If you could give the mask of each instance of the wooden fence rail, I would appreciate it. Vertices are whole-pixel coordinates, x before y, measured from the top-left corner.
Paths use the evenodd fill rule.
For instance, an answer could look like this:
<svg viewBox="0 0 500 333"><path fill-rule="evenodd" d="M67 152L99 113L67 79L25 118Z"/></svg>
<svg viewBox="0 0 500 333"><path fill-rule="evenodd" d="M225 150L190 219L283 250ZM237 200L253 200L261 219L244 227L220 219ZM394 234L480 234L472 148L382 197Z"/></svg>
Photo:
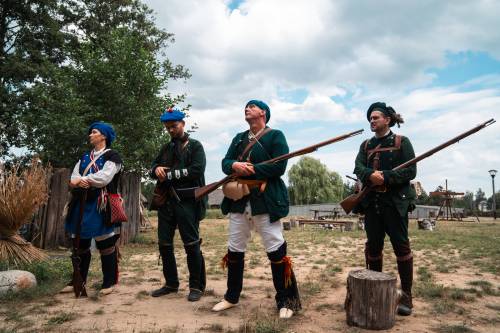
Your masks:
<svg viewBox="0 0 500 333"><path fill-rule="evenodd" d="M37 225L39 229L35 234L32 242L35 246L46 249L55 248L69 245L68 238L65 232L64 227L63 210L65 205L69 198L69 191L68 182L70 178L71 170L67 169L54 169L49 181L49 198L47 204L40 208L34 219L34 225ZM122 225L120 244L125 244L134 238L139 231L140 223L140 193L141 187L139 175L131 173L126 173L121 176L119 183L118 189L124 199L124 205L129 221Z"/></svg>

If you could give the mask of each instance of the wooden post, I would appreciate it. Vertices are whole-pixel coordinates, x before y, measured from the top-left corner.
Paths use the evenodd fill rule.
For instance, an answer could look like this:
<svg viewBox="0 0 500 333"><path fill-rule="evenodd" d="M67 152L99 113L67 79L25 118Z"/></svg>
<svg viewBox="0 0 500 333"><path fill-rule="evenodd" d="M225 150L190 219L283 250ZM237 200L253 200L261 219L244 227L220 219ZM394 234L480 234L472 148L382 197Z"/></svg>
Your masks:
<svg viewBox="0 0 500 333"><path fill-rule="evenodd" d="M348 325L369 329L378 330L389 329L394 326L397 305L399 300L399 296L396 288L397 280L395 276L389 274L363 269L349 272L347 282L347 292L345 302L345 306L347 321Z"/></svg>

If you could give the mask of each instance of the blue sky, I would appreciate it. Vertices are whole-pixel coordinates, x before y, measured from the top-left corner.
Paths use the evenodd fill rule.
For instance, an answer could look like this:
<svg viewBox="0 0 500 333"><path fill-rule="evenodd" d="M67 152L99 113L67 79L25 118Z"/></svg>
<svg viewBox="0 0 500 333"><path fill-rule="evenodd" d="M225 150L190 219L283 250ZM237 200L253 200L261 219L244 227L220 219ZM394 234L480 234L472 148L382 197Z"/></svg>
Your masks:
<svg viewBox="0 0 500 333"><path fill-rule="evenodd" d="M352 173L354 159L361 142L371 136L364 112L374 101L384 101L402 114L406 122L397 132L410 138L418 154L484 121L500 116L500 24L496 14L500 11L500 3L488 1L404 1L368 1L242 0L238 1L216 0L197 1L147 0L161 27L175 34L176 42L166 50L168 58L191 69L192 78L186 82L172 83L169 88L174 93L187 93L187 103L192 105L189 121L198 123L199 129L194 135L204 143L208 161L206 176L208 181L215 181L222 177L220 162L232 137L247 127L243 118L243 107L249 99L262 99L270 105L272 114L269 126L283 130L293 150L357 129L365 129L364 135L321 149L312 155L343 176ZM451 188L458 191L482 189L491 195L491 180L488 169L500 169L500 124L496 124L419 164L417 178L429 192L448 179ZM289 167L298 160L289 161Z"/></svg>

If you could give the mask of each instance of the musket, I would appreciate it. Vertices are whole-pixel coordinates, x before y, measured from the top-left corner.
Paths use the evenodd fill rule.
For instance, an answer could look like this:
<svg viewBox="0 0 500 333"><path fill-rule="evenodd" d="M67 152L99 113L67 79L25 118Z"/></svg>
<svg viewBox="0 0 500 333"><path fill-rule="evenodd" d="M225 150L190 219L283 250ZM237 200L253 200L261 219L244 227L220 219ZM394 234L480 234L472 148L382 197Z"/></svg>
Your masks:
<svg viewBox="0 0 500 333"><path fill-rule="evenodd" d="M84 210L87 197L87 189L84 189L80 199L79 215L76 227L75 235L75 239L73 241L73 249L71 258L73 267L73 274L72 281L74 293L76 298L79 298L80 296L87 297L87 294L85 286L85 282L81 275L80 269L80 265L81 259L79 253L79 247L81 230L81 226L83 219Z"/></svg>
<svg viewBox="0 0 500 333"><path fill-rule="evenodd" d="M405 168L418 162L444 149L451 145L456 143L465 138L492 124L496 122L493 118L449 140L410 160L403 163L392 169L393 170L397 170ZM366 185L360 192L351 195L339 203L341 206L348 215L351 212L373 188L373 185Z"/></svg>
<svg viewBox="0 0 500 333"><path fill-rule="evenodd" d="M292 158L298 156L310 153L315 151L321 147L358 135L362 133L363 129L341 135L319 143L312 145L296 151L282 155L266 161L259 163L260 164L268 164L275 163ZM198 200L204 196L207 195L226 183L237 177L237 174L231 174L218 181L196 189L194 195L196 200Z"/></svg>

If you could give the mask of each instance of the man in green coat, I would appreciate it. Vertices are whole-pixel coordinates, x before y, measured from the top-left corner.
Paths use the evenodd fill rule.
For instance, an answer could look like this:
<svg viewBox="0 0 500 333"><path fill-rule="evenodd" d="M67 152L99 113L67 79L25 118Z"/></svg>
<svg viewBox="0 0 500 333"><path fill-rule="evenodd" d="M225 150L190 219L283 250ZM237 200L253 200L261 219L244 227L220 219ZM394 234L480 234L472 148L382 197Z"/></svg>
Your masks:
<svg viewBox="0 0 500 333"><path fill-rule="evenodd" d="M369 269L382 272L384 239L386 232L390 239L396 257L403 295L398 306L398 315L410 315L412 310L412 296L411 292L413 276L413 257L408 236L408 212L414 208L415 192L409 182L416 177L416 164L393 172L393 168L415 157L414 151L409 139L393 133L389 128L397 124L403 123L401 116L395 112L393 108L381 102L371 104L367 112L367 118L370 123L370 127L375 136L361 144L355 163L354 172L365 186L375 186L374 190L369 193L361 202L357 210L365 213L365 228L367 236L365 251L366 264Z"/></svg>
<svg viewBox="0 0 500 333"><path fill-rule="evenodd" d="M184 113L170 108L160 118L171 137L171 141L162 147L151 168L151 177L157 179L160 192L166 199L157 207L152 207L158 210L158 236L159 250L163 265L163 272L166 282L164 286L152 292L153 298L177 292L179 287L179 282L174 251L174 232L178 228L185 249L189 273L189 290L188 301L199 301L205 289L206 280L204 259L201 250L201 240L199 236L199 222L205 217L206 207L206 200L196 201L194 197L194 189L205 185L204 173L206 165L206 158L202 144L184 132Z"/></svg>
<svg viewBox="0 0 500 333"><path fill-rule="evenodd" d="M213 307L213 311L222 311L238 304L243 282L244 260L246 248L251 235L251 230L255 229L260 235L270 261L274 285L276 292L275 298L280 318L290 318L294 312L301 308L297 285L293 271L291 259L287 255L286 249L287 245L283 237L280 219L288 214L289 207L289 201L287 189L281 177L285 173L287 161L283 161L272 164L261 164L265 161L287 153L289 149L284 134L278 130L271 129L265 125L270 120L270 110L266 103L258 100L250 100L245 107L245 119L249 125L249 130L237 134L233 140L222 163L222 170L226 175L237 174L237 182L229 184L223 189L225 195L221 207L223 214L229 214L229 231L228 252L222 262L228 269L227 291L224 295L224 299Z"/></svg>

